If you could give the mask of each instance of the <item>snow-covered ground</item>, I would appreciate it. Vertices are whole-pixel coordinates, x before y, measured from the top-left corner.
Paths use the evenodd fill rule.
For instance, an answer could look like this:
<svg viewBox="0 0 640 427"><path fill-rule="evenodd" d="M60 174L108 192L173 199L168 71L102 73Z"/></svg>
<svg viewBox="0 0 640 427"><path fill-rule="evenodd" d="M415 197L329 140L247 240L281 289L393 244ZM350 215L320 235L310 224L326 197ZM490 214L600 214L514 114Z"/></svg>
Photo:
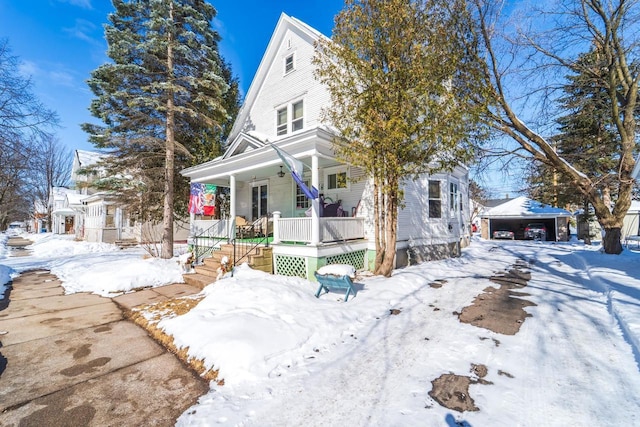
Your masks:
<svg viewBox="0 0 640 427"><path fill-rule="evenodd" d="M302 279L264 274L244 266L203 291L204 299L186 315L161 320L160 326L174 336L177 345L188 347L191 355L218 369L225 386L211 385L211 391L179 418L177 425L336 426L456 426L640 426L640 253L625 250L620 256L608 255L577 242L566 243L473 240L460 258L427 263L395 271L391 278L371 277L356 279L357 296L345 303L340 292L314 297L317 285ZM0 237L0 285L19 272L36 268L48 268L62 279L67 292L91 292L108 295L142 286L157 286L182 280L177 262L145 259L141 250L116 250L112 245L92 245L47 234L38 236L29 257L13 257L4 247L5 238ZM528 262L532 276L521 297L536 304L525 309L530 315L515 336L503 335L460 322L456 315L491 283L488 277L511 266L518 260ZM474 377L471 364L485 364L488 384L471 384L469 394L479 411L459 413L442 407L428 395L434 379L448 373ZM436 279L447 280L440 289L429 286Z"/></svg>

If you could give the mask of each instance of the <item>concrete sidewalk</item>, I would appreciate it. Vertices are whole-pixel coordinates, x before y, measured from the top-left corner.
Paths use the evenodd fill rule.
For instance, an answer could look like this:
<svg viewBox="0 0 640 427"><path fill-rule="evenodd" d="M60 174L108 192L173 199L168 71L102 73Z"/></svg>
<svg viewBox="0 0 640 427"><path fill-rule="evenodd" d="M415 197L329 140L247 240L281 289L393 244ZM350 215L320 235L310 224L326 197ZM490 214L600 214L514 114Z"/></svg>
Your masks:
<svg viewBox="0 0 640 427"><path fill-rule="evenodd" d="M124 318L120 307L129 308L139 304L153 302L200 291L185 285L173 285L119 296L117 304L110 299L88 294L64 295L58 279L46 271L24 273L14 280L7 308L0 311L0 330L7 333L0 336L0 426L139 426L144 425L173 426L177 417L209 389L208 384L190 370L147 335L145 331Z"/></svg>

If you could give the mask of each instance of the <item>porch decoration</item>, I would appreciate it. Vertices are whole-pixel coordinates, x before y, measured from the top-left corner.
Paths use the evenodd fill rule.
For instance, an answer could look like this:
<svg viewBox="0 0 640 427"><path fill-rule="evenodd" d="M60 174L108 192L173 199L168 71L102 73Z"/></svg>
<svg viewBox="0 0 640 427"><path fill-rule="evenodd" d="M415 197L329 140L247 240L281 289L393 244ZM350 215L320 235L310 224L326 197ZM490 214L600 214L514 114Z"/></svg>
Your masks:
<svg viewBox="0 0 640 427"><path fill-rule="evenodd" d="M273 143L269 143L276 152L290 172L294 180L308 199L312 200L319 198L319 192L313 185L310 190L304 183L301 177L302 177L304 168L304 163L298 160L283 150L278 148Z"/></svg>
<svg viewBox="0 0 640 427"><path fill-rule="evenodd" d="M319 283L319 287L314 295L318 299L322 291L328 292L333 289L344 291L346 291L344 301L347 302L350 294L356 297L356 290L353 285L353 278L355 278L355 270L353 266L344 264L326 265L313 273Z"/></svg>
<svg viewBox="0 0 640 427"><path fill-rule="evenodd" d="M189 213L211 216L215 215L215 202L217 185L198 183L191 183L189 204L188 209Z"/></svg>

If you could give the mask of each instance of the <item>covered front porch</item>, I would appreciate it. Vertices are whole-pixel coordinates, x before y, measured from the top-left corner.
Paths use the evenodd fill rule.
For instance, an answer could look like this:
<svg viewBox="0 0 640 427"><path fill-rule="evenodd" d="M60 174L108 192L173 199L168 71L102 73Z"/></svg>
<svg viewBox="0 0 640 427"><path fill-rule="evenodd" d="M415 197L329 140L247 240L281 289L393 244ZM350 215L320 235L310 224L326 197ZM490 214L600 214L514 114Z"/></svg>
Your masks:
<svg viewBox="0 0 640 427"><path fill-rule="evenodd" d="M190 243L197 248L197 252L204 253L202 246L214 247L218 244L247 241L273 247L274 273L313 278L313 271L323 265L333 263L348 263L359 269L367 268L365 260L368 244L364 215L357 215L365 184L359 169L342 164L335 158L332 147L331 133L317 128L290 136L274 143L289 155L305 164L301 178L307 187L318 189L323 198L308 199L295 182L286 166L268 141L250 133L242 133L230 147L224 156L181 172L194 182L222 187L227 208L209 217L191 214Z"/></svg>

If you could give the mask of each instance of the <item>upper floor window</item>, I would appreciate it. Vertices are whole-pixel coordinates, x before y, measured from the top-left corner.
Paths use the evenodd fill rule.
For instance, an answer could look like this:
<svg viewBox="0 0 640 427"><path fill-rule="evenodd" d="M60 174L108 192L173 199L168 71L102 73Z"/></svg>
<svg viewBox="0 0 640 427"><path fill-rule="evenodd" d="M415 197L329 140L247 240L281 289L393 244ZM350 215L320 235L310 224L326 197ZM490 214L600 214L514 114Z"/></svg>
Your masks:
<svg viewBox="0 0 640 427"><path fill-rule="evenodd" d="M287 111L288 107L285 107L278 110L277 111L277 135L282 135L287 133L288 122L287 117L288 116Z"/></svg>
<svg viewBox="0 0 640 427"><path fill-rule="evenodd" d="M302 100L293 104L292 109L292 132L303 129L303 102Z"/></svg>
<svg viewBox="0 0 640 427"><path fill-rule="evenodd" d="M291 54L286 57L285 56L284 67L284 73L285 75L289 73L295 69L294 54Z"/></svg>
<svg viewBox="0 0 640 427"><path fill-rule="evenodd" d="M277 109L276 132L277 135L284 135L291 132L295 132L304 128L304 108L303 101L301 100Z"/></svg>

